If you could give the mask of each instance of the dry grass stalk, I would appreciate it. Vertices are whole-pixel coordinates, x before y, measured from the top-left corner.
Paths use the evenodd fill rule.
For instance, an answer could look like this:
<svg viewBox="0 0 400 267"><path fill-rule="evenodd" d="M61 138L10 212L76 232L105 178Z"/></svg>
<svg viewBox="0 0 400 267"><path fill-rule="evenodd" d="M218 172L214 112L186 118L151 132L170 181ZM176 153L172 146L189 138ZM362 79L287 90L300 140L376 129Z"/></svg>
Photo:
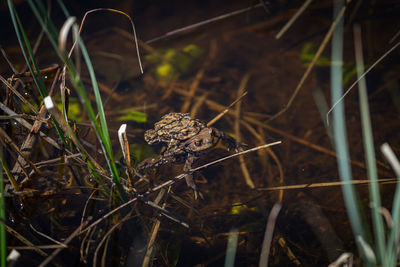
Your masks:
<svg viewBox="0 0 400 267"><path fill-rule="evenodd" d="M244 114L244 121L263 128L269 131L282 136L292 141L305 146L309 147L309 148L334 157L337 157L336 153L326 148L312 143L281 130L275 128L265 123L259 121L258 119L248 115ZM226 110L225 106L218 103L209 99L205 99L205 104L211 109L220 112ZM355 160L350 160L351 164L366 170L365 163ZM187 92L181 89L175 88L174 89L175 92L182 95L187 95ZM390 167L383 163L377 160L377 164L385 169L390 169ZM380 175L388 176L390 173L380 169L377 170ZM235 112L229 109L226 113L233 116L236 116Z"/></svg>
<svg viewBox="0 0 400 267"><path fill-rule="evenodd" d="M312 60L307 69L300 80L295 90L289 99L289 100L283 109L282 109L271 117L267 122L269 122L275 119L287 111L291 106L294 101L295 98L314 67L318 59L324 50L330 39L333 33L333 32L337 25L341 20L344 15L346 9L346 5L342 9L326 34L320 46L314 56Z"/></svg>
<svg viewBox="0 0 400 267"><path fill-rule="evenodd" d="M126 124L122 124L119 129L118 132L118 137L123 155L124 158L126 163L127 171L126 171L128 178L129 192L133 191L134 189L132 185L134 182L133 180L135 176L135 174L132 167L130 153L129 144L126 132L126 128L127 126Z"/></svg>
<svg viewBox="0 0 400 267"><path fill-rule="evenodd" d="M52 252L39 266L39 267L43 267L47 265L52 262L52 261L64 248L65 247L61 247ZM86 226L87 222L84 222L86 223L80 225L64 242L63 244L67 247L68 247L68 244L77 236L78 236L82 228Z"/></svg>
<svg viewBox="0 0 400 267"><path fill-rule="evenodd" d="M75 134L64 117L61 113L59 109L55 106L51 98L52 97L47 96L44 100L45 105L54 118L60 125L60 126L64 132L68 134L69 137L82 154L86 156L88 160L92 163L94 167L102 173L104 174L107 173L101 165L90 155L79 141Z"/></svg>
<svg viewBox="0 0 400 267"><path fill-rule="evenodd" d="M31 247L40 255L46 257L49 255L41 249L37 248L35 245L9 226L5 225L6 229L9 234L13 236L19 240L24 244L29 247Z"/></svg>
<svg viewBox="0 0 400 267"><path fill-rule="evenodd" d="M254 183L251 178L250 174L246 165L243 155L239 156L240 167L242 171L246 184L252 189L256 188L255 187ZM235 113L236 111L236 117L234 126L236 138L239 141L241 141L240 125L241 109L241 101L239 101L236 106ZM240 83L238 90L238 96L240 99L240 96L244 94L245 90L245 89L250 78L250 74L248 73L246 74L245 74Z"/></svg>
<svg viewBox="0 0 400 267"><path fill-rule="evenodd" d="M341 181L336 181L338 182L331 182L315 183L291 185L272 187L261 188L257 188L258 191L266 191L285 190L299 189L316 188L326 187L337 186L341 186L345 184L345 183ZM386 178L382 179L379 179L378 182L382 184L392 183L396 183L398 179L394 178ZM351 184L357 185L361 185L371 183L371 181L369 180L352 180Z"/></svg>
<svg viewBox="0 0 400 267"><path fill-rule="evenodd" d="M282 165L279 159L276 154L275 154L271 148L266 148L266 152L270 155L277 165L279 172L279 182L282 186L284 183L284 174ZM261 135L257 133L255 129L249 124L246 122L242 120L241 123L242 124L249 130L249 132L253 134L260 144L262 144L265 142ZM284 191L282 190L279 191L278 202L283 202L283 199Z"/></svg>
<svg viewBox="0 0 400 267"><path fill-rule="evenodd" d="M103 216L81 231L81 233L85 232L91 229L116 212L130 205L138 200L138 198L145 199L146 196L160 190L164 188L172 185L178 181L183 180L186 175L185 173L177 176L153 188L138 196L133 198L116 208L112 210ZM275 142L271 143L260 146L250 149L236 153L220 159L214 161L190 170L191 173L198 171L202 169L218 163L234 157L252 152L272 146L277 145L282 143L280 140Z"/></svg>

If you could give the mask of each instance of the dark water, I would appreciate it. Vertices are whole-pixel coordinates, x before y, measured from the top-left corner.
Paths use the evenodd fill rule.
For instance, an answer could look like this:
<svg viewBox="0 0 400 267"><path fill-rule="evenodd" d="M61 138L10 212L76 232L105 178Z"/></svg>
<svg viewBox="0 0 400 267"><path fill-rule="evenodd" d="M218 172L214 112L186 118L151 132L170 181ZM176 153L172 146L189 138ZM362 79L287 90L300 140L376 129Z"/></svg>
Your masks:
<svg viewBox="0 0 400 267"><path fill-rule="evenodd" d="M240 114L245 123L240 125L241 141L252 147L279 140L283 142L269 151L262 150L244 155L244 161L256 188L335 182L339 180L333 148L312 94L319 87L328 102L330 93L329 68L320 63L307 79L287 112L267 124L268 119L286 105L306 69L307 56L313 55L331 24L331 1L324 1L312 4L293 26L279 40L274 37L298 7L294 2L267 3L268 13L260 7L228 19L197 28L150 44L151 48L140 47L145 73L140 76L134 45L125 33L132 32L126 19L103 12L90 15L82 34L93 61L99 82L113 90L113 94L103 93L111 138L114 143L114 152L119 150L116 132L122 122L117 120L123 110L132 107L148 116L147 123L128 122L129 142L143 148L143 133L168 112L192 112L194 117L206 122L210 120L237 98L239 85L246 74L250 75L246 88L248 95L242 100ZM83 234L73 240L70 247L57 256L55 262L61 265L91 265L95 256L99 263L104 252L103 248L95 255L97 245L108 230L127 213L132 212L129 219L116 230L107 244L106 263L133 266L141 265L144 247L156 219L161 221L154 249L154 265L200 266L221 266L224 262L229 231L234 228L239 229L239 236L235 266L254 266L258 265L267 216L273 204L281 200L283 204L277 220L270 256L271 266L321 266L333 261L343 252L355 252L355 245L339 186L323 186L316 188L280 190L251 190L246 184L238 158L234 158L205 169L195 175L205 199L195 201L191 191L182 183L173 186L171 194L166 201L166 208L191 226L187 229L164 217L159 218L153 209L141 203L133 204L132 208L121 213L120 217L101 224L87 235ZM103 3L67 4L72 13L80 19L85 10L100 6L121 9L133 17L139 39L146 41L191 24L246 7L250 4L238 1L162 1L116 4L112 0ZM79 225L86 201L91 190L62 190L48 197L26 197L22 211L16 198L8 201L13 222L10 226L21 232L36 245L51 243L30 230L28 224L58 240L66 239ZM372 121L376 147L386 141L398 150L399 117L391 90L398 79L398 51L395 51L367 76ZM362 26L366 65L370 65L391 46L387 43L397 31L393 24L398 6L388 1L386 5L360 6L353 17L347 13L344 40L344 60L347 67L355 64L351 22L359 22ZM189 45L195 45L204 51L183 74L173 80L161 80L156 74L157 64L150 64L145 57L152 48L158 51L168 48L180 51ZM357 92L355 88L346 98L346 119L354 179L366 179ZM157 184L182 172L182 165L169 165L161 167L153 179ZM108 201L89 201L86 213L97 219L109 211ZM213 126L219 129L235 135L235 115L229 112ZM45 41L38 53L39 62L44 67L57 61ZM6 51L13 60L20 58L11 24L6 30L9 34ZM394 177L381 155L377 152L379 178ZM196 166L215 160L230 153L223 150L215 150L200 159ZM381 185L384 206L390 209L394 185ZM22 262L32 261L36 264L46 258L31 251L22 251ZM192 99L186 95L199 71L204 71ZM368 192L367 185L358 185L359 199L367 208ZM87 264L79 261L80 248L87 257ZM60 12L54 7L55 20L61 25ZM10 235L9 245L16 246L21 244ZM27 30L33 37L39 31L36 26ZM329 44L321 57L328 59L330 55ZM94 135L90 133L84 138L94 144ZM27 13L27 6L23 3L17 7ZM27 15L24 19L28 25L34 20ZM356 79L351 75L345 89ZM312 46L311 52L305 52L306 46ZM355 6L350 5L348 10L355 10ZM157 148L147 153L158 153ZM1 14L8 14L4 7ZM370 222L367 211L366 222ZM239 204L241 209L232 208Z"/></svg>

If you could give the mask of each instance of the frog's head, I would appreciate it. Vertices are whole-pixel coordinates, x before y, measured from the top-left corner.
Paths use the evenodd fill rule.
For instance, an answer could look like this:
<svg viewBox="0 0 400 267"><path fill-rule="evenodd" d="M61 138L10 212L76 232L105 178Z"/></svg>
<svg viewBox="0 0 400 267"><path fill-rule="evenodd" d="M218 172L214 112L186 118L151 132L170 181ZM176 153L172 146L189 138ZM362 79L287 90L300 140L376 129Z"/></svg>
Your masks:
<svg viewBox="0 0 400 267"><path fill-rule="evenodd" d="M185 150L190 153L193 152L199 152L208 150L212 148L217 144L219 140L219 136L217 134L212 128L207 127L205 128L204 128L197 134L185 142Z"/></svg>

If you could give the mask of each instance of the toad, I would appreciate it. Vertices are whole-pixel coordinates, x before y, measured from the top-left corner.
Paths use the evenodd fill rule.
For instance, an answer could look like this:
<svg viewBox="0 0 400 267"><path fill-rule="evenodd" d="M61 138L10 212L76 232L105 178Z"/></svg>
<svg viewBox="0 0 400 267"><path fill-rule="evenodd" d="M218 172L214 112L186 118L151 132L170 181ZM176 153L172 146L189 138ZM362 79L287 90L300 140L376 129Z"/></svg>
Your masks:
<svg viewBox="0 0 400 267"><path fill-rule="evenodd" d="M200 194L190 172L193 163L202 156L214 148L220 141L226 145L229 150L233 149L237 151L244 146L228 135L212 127L208 127L205 123L199 120L191 118L188 114L174 113L170 113L163 116L160 121L156 122L153 129L147 130L144 135L145 141L149 144L155 144L159 143L163 144L166 148L158 157L145 159L137 167L139 172L151 170L167 163L184 163L183 171L186 173L185 178L187 184L194 192L196 198Z"/></svg>

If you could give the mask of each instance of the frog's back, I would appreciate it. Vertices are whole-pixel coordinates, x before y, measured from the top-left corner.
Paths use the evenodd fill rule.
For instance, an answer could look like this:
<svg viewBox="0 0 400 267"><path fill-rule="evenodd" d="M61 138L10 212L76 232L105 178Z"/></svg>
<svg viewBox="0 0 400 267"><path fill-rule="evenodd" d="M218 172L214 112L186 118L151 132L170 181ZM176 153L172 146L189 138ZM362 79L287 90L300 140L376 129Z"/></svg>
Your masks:
<svg viewBox="0 0 400 267"><path fill-rule="evenodd" d="M174 140L187 140L200 132L200 130L207 126L199 120L190 118L189 114L175 113L168 113L161 118L161 120L155 123L154 128L145 132L145 139L147 143L151 144L161 142L168 143Z"/></svg>

